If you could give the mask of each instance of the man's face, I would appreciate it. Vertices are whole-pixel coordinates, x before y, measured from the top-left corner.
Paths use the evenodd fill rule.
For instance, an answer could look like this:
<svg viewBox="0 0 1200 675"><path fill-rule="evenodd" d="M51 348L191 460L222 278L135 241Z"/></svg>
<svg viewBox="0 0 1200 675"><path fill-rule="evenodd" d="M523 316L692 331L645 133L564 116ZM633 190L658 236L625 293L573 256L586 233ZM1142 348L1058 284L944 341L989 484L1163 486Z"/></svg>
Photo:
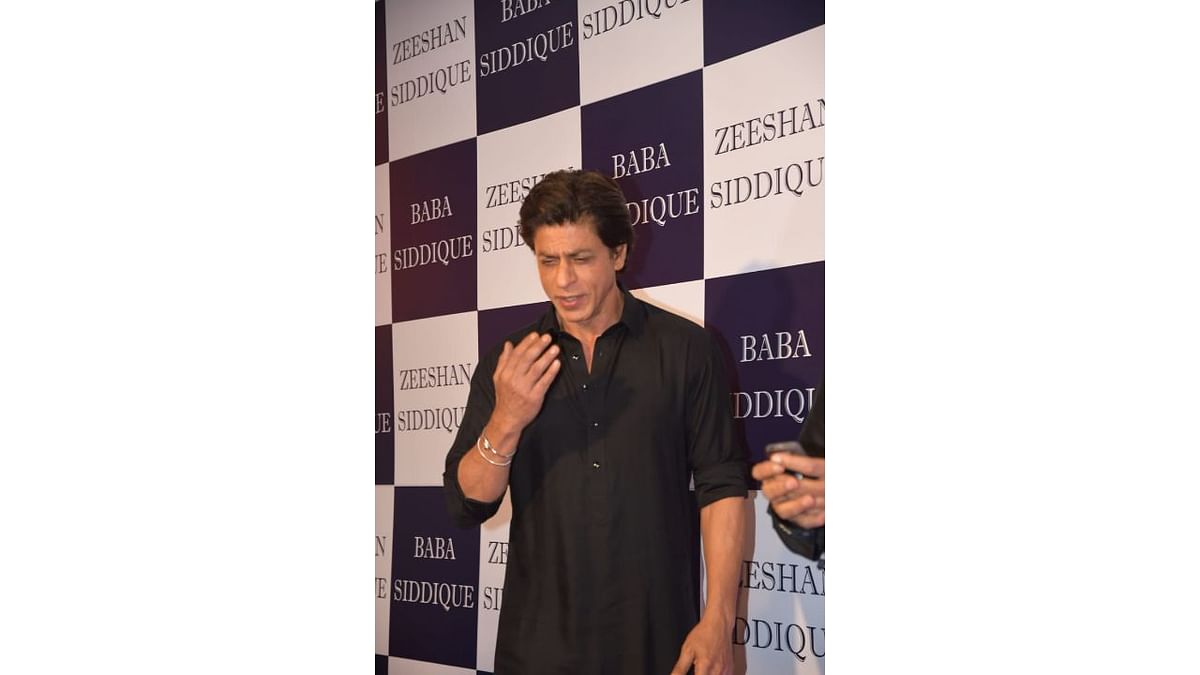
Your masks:
<svg viewBox="0 0 1200 675"><path fill-rule="evenodd" d="M534 252L542 287L556 309L565 329L572 325L601 330L607 327L593 324L598 317L613 321L619 319L619 291L616 287L616 271L625 267L626 245L619 245L614 253L601 241L590 222L569 222L558 225L546 225L537 229L534 236Z"/></svg>

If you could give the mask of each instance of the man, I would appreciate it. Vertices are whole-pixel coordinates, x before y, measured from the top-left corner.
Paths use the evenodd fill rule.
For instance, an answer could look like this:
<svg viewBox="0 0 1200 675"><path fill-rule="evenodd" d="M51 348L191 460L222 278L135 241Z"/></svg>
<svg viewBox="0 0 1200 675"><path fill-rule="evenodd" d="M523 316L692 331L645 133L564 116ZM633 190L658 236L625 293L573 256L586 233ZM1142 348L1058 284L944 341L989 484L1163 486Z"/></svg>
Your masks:
<svg viewBox="0 0 1200 675"><path fill-rule="evenodd" d="M540 281L552 305L540 321L516 332L482 358L474 374L463 423L447 457L444 483L450 513L465 527L493 516L506 490L512 494L510 541L495 658L495 673L636 673L717 675L732 672L732 635L747 483L745 458L736 442L722 362L712 339L698 325L633 298L617 281L634 241L625 197L615 182L596 172L560 171L549 174L530 191L520 210L521 236L533 251ZM704 546L707 600L700 616L697 524Z"/></svg>
<svg viewBox="0 0 1200 675"><path fill-rule="evenodd" d="M825 478L824 455L824 421L823 400L824 383L817 390L812 409L801 431L799 441L808 456L779 452L753 467L752 474L755 479L762 481L762 490L770 505L768 509L776 531L785 545L794 552L812 560L820 559L824 552L824 526L825 520L824 497Z"/></svg>

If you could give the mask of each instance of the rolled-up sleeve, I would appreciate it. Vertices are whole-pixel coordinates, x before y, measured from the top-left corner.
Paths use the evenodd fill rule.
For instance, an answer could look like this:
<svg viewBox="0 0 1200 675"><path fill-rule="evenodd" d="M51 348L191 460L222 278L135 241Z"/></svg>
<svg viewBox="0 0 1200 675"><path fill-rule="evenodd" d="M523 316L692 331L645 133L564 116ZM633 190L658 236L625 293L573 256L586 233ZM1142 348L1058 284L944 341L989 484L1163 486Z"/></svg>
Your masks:
<svg viewBox="0 0 1200 675"><path fill-rule="evenodd" d="M734 496L745 497L749 486L747 455L735 429L730 402L730 394L724 362L713 336L705 332L690 344L688 360L687 419L687 447L689 461L693 474L697 503L700 508L721 499Z"/></svg>
<svg viewBox="0 0 1200 675"><path fill-rule="evenodd" d="M491 416L495 403L494 385L491 378L496 364L496 355L490 353L478 365L472 377L466 408L456 437L447 455L443 478L444 492L448 510L455 523L462 527L470 527L480 524L495 514L501 505L503 495L494 502L482 502L465 497L458 479L458 466L463 456L472 449Z"/></svg>

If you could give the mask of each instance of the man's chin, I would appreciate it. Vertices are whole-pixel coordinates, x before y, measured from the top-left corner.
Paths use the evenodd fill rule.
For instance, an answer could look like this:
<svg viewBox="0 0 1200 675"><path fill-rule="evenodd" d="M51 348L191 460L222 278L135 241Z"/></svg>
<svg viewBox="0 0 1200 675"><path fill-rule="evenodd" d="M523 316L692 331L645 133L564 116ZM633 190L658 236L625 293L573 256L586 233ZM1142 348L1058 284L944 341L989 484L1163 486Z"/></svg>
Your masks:
<svg viewBox="0 0 1200 675"><path fill-rule="evenodd" d="M586 306L580 305L571 308L564 308L561 304L555 303L556 309L561 318L567 321L576 322L586 317Z"/></svg>

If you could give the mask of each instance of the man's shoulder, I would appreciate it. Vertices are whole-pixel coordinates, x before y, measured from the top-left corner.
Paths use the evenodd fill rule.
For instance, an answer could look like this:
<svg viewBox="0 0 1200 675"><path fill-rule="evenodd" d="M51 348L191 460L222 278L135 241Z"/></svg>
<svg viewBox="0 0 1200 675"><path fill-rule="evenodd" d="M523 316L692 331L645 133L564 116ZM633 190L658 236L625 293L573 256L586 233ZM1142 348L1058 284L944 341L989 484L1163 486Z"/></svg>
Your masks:
<svg viewBox="0 0 1200 675"><path fill-rule="evenodd" d="M645 309L645 327L643 334L645 338L658 344L662 353L677 355L689 372L716 359L729 358L728 349L722 346L722 340L718 333L684 315L679 314L674 311L643 302Z"/></svg>
<svg viewBox="0 0 1200 675"><path fill-rule="evenodd" d="M656 332L670 338L676 338L690 342L696 340L706 341L710 338L707 329L690 318L642 300L646 313L646 324Z"/></svg>

